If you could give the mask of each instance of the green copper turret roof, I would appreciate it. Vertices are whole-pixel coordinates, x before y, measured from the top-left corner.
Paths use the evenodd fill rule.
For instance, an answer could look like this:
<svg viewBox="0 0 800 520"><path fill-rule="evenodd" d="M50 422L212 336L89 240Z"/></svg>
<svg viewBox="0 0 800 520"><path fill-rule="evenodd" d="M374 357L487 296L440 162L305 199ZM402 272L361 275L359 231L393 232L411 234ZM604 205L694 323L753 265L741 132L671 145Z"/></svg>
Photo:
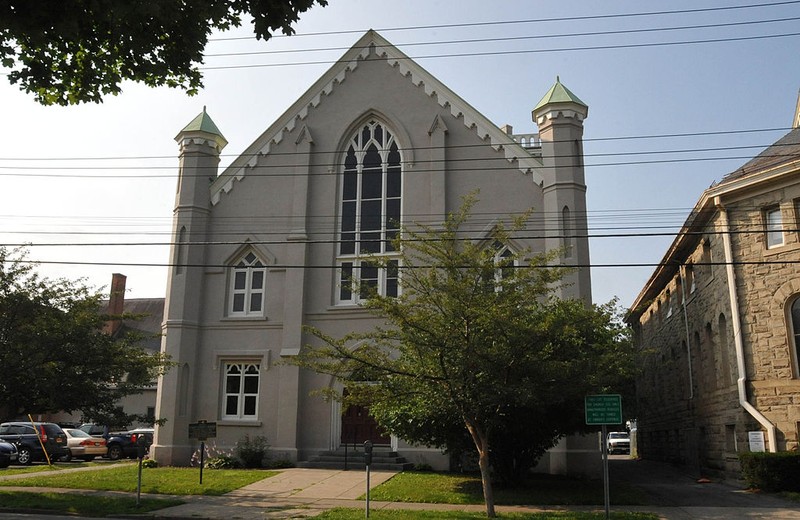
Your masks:
<svg viewBox="0 0 800 520"><path fill-rule="evenodd" d="M183 129L180 133L189 132L204 132L222 137L224 138L217 126L206 112L206 108L204 105L202 112L185 127Z"/></svg>
<svg viewBox="0 0 800 520"><path fill-rule="evenodd" d="M562 84L557 76L556 82L533 109L535 111L546 105L556 103L574 103L588 108L589 107L574 94Z"/></svg>

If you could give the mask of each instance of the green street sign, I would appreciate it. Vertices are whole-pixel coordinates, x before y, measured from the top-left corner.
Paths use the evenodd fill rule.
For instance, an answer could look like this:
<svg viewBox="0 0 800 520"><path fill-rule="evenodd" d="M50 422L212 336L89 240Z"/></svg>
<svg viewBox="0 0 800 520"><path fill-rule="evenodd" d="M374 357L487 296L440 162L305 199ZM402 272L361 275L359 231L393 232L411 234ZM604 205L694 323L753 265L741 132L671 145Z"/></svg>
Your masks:
<svg viewBox="0 0 800 520"><path fill-rule="evenodd" d="M605 394L601 395L591 395L585 397L585 419L587 425L613 425L622 424L622 415L621 396L617 394Z"/></svg>

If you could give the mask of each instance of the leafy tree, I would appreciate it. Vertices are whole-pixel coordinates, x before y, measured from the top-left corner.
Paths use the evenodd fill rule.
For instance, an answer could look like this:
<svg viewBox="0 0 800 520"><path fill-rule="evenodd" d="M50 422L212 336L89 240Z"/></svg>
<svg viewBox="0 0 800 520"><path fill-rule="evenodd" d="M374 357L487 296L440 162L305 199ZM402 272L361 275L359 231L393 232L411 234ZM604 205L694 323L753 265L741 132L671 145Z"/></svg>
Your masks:
<svg viewBox="0 0 800 520"><path fill-rule="evenodd" d="M566 271L554 266L558 252L534 254L525 251L506 256L496 254L525 224L525 217L516 220L511 228L497 227L491 243L477 243L464 237L459 230L467 221L476 197L468 197L459 213L450 215L441 230L428 226L406 227L398 240L402 269L402 295L394 299L373 293L364 306L385 321L385 325L369 331L335 338L311 328L318 344L307 347L295 362L322 373L333 374L346 384L348 401L366 405L381 426L404 439L426 445L451 448L464 447L464 431L478 456L488 517L495 516L489 461L494 462L494 469L511 480L528 470L561 436L584 430L583 401L586 394L607 390L630 370L629 342L619 321L613 318L613 305L589 306L578 300L562 300L554 297L554 290Z"/></svg>
<svg viewBox="0 0 800 520"><path fill-rule="evenodd" d="M3 66L12 69L8 76L9 81L35 97L39 103L67 105L91 101L100 103L104 94L119 94L123 80L133 80L151 86L179 87L194 95L202 85L202 76L197 66L203 62L203 51L212 30L224 30L240 26L245 13L251 15L256 38L268 40L277 29L288 35L294 32L291 25L299 19L299 15L315 4L326 5L326 0L7 0L0 2L0 59Z"/></svg>
<svg viewBox="0 0 800 520"><path fill-rule="evenodd" d="M35 272L33 265L27 262L23 251L0 248L0 417L14 418L23 414L81 411L85 417L114 425L126 425L139 416L126 416L116 404L124 396L139 393L151 384L170 366L167 358L160 353L148 352L136 345L143 336L130 334L116 339L102 331L103 324L111 317L103 314L100 295L78 282L40 278Z"/></svg>

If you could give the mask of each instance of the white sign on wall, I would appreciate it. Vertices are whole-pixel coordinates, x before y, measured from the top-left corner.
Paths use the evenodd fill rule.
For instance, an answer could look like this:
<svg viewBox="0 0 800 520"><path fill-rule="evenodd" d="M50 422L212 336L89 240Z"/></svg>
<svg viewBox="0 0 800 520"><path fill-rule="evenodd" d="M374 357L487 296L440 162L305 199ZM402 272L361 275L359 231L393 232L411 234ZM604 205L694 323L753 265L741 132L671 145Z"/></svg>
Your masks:
<svg viewBox="0 0 800 520"><path fill-rule="evenodd" d="M765 446L764 431L749 431L748 435L750 451L753 452L765 452Z"/></svg>

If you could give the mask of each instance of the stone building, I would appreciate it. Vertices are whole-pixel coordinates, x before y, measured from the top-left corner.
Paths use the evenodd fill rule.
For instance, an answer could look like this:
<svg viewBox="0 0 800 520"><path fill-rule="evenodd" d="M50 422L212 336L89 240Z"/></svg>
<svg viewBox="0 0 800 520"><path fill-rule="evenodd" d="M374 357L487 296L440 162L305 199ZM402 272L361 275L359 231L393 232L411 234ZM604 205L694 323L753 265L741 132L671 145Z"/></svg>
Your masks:
<svg viewBox="0 0 800 520"><path fill-rule="evenodd" d="M565 264L589 265L581 133L589 108L558 81L532 111L540 133L513 134L510 127L499 128L374 31L369 31L226 169L218 173L219 154L228 142L205 111L179 133L180 167L173 226L174 239L165 308L163 349L178 365L159 381L156 416L167 421L157 428L152 452L160 464L186 465L199 443L188 435L189 424L203 420L216 423L216 445L231 447L245 435L265 435L276 457L302 462L347 443L370 441L393 449L410 460L446 469L448 461L438 450L408 445L400 439L383 436L364 410L348 410L311 392L327 387L342 391L331 378L282 363L314 340L303 331L307 324L335 337L376 327L378 321L359 305L359 294L347 280L356 278L389 296L403 290L395 270L370 267L367 255L394 256L390 240L398 231L398 222L435 224L460 206L463 196L478 189L477 223L469 238L491 244L494 227L510 215L535 208L530 230L503 247L541 250L565 247ZM589 270L576 270L560 295L591 300ZM571 454L583 453L573 441L562 444L547 461L551 468L567 469Z"/></svg>
<svg viewBox="0 0 800 520"><path fill-rule="evenodd" d="M768 452L798 449L800 418L800 99L791 131L753 159L705 191L633 305L629 317L644 368L637 381L638 427L638 451L643 458L671 461L695 467L702 471L739 472L737 452L759 450L759 437Z"/></svg>

